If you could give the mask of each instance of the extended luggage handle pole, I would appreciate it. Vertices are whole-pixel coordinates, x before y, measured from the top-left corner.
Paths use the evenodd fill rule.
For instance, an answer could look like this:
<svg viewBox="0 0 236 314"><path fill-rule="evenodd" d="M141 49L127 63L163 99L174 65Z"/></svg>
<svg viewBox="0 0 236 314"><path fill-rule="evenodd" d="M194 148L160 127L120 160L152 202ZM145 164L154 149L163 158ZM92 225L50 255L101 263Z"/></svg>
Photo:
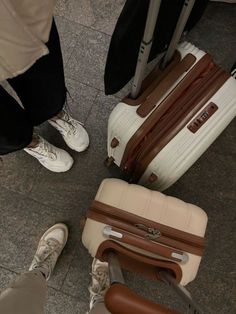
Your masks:
<svg viewBox="0 0 236 314"><path fill-rule="evenodd" d="M179 42L187 22L195 2L195 0L185 0L184 3L182 10L180 15L174 32L170 43L161 65L160 66L163 70L172 58L174 54L176 48Z"/></svg>
<svg viewBox="0 0 236 314"><path fill-rule="evenodd" d="M117 257L115 253L111 252L108 255L109 274L109 276L111 285L115 283L119 283L123 284L125 283L122 271Z"/></svg>
<svg viewBox="0 0 236 314"><path fill-rule="evenodd" d="M169 272L163 270L158 273L161 279L171 287L183 300L188 306L189 313L198 314L202 314L207 313L202 311L199 306L194 300L188 290L179 284L174 277L169 274ZM116 284L125 284L125 283L123 275L117 255L113 252L109 252L108 257L109 272L110 282L111 285Z"/></svg>
<svg viewBox="0 0 236 314"><path fill-rule="evenodd" d="M144 75L145 70L148 60L153 41L153 36L156 23L160 7L161 1L162 0L150 0L150 2L147 16L147 20L146 24L143 38L141 43L138 57L138 61L136 67L135 73L132 86L131 94L131 98L136 99L140 91L142 82Z"/></svg>
<svg viewBox="0 0 236 314"><path fill-rule="evenodd" d="M187 305L188 303L188 308L189 312L188 313L198 314L202 314L206 313L205 311L203 312L202 310L196 302L192 297L188 290L177 282L174 277L170 275L167 271L160 271L159 274L161 279L169 285L183 300Z"/></svg>

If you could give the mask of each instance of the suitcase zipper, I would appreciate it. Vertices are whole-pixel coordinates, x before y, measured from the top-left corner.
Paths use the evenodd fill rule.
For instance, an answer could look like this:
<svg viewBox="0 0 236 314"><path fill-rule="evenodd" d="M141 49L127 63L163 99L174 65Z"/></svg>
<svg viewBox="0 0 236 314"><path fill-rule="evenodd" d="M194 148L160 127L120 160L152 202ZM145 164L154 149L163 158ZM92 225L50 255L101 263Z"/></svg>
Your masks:
<svg viewBox="0 0 236 314"><path fill-rule="evenodd" d="M146 226L142 224L135 224L134 226L138 228L139 229L143 230L147 232L145 235L146 238L152 240L159 238L161 235L161 233L159 229L155 228L151 228Z"/></svg>

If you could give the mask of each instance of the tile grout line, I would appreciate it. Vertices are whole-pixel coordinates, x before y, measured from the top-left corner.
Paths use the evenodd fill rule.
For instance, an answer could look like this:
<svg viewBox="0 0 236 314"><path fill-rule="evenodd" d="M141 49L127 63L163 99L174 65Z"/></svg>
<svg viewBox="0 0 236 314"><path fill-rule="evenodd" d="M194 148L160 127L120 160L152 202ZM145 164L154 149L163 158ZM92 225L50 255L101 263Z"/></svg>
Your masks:
<svg viewBox="0 0 236 314"><path fill-rule="evenodd" d="M88 302L85 302L81 299L77 297L73 296L73 295L66 292L61 291L53 287L49 286L48 286L49 288L55 291L64 295L72 298L78 302L82 302L81 301L85 303L85 304ZM89 303L89 300L88 301Z"/></svg>
<svg viewBox="0 0 236 314"><path fill-rule="evenodd" d="M73 23L88 29L91 31L98 32L102 34L110 37L111 39L112 35L110 34L108 34L100 30L98 30L89 26L85 25L75 21L73 21L62 15L59 15L55 14L54 16L57 18L61 18L67 21L68 22ZM77 35L76 32L75 34Z"/></svg>
<svg viewBox="0 0 236 314"><path fill-rule="evenodd" d="M75 257L76 249L77 245L75 245L72 255L72 258L69 264L67 272L65 274L63 280L62 278L62 283L59 288L59 291L63 293L64 293L62 289L65 282L67 276L70 270L70 267Z"/></svg>
<svg viewBox="0 0 236 314"><path fill-rule="evenodd" d="M13 273L17 275L20 274L14 270L8 268L1 264L0 263L0 268L1 268L8 271Z"/></svg>

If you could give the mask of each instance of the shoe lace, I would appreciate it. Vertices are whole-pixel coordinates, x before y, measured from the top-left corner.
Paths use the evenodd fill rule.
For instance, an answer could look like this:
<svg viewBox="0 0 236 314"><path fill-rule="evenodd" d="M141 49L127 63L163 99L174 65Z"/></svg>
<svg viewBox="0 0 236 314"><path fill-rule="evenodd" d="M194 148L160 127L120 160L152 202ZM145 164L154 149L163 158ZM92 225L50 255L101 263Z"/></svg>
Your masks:
<svg viewBox="0 0 236 314"><path fill-rule="evenodd" d="M78 123L83 126L84 124L79 121L74 122L76 121L64 110L63 109L63 114L62 118L60 118L64 123L63 131L67 133L67 135L75 135L78 129L76 126L76 123Z"/></svg>
<svg viewBox="0 0 236 314"><path fill-rule="evenodd" d="M31 150L36 151L37 151L38 154L44 157L48 157L53 160L56 160L57 156L54 150L52 145L49 143L43 140L41 140L36 148L31 148Z"/></svg>
<svg viewBox="0 0 236 314"><path fill-rule="evenodd" d="M95 283L91 284L93 285L89 287L89 291L93 297L97 296L98 297L102 297L104 294L108 286L108 276L107 271L100 267L101 268L97 268L96 273L94 272L90 273L90 274L95 281Z"/></svg>
<svg viewBox="0 0 236 314"><path fill-rule="evenodd" d="M49 239L47 240L42 242L41 244L41 248L40 253L35 255L34 264L38 268L40 268L48 270L50 272L53 267L53 263L55 258L54 256L57 250L60 246L59 242L57 240L53 239Z"/></svg>

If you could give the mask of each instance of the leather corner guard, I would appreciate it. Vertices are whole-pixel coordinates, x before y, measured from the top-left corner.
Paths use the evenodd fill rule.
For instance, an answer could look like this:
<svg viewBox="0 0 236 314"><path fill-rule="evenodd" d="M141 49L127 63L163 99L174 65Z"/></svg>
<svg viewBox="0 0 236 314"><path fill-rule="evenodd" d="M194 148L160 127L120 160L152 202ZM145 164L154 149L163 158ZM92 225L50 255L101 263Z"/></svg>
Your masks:
<svg viewBox="0 0 236 314"><path fill-rule="evenodd" d="M126 286L122 284L113 284L108 290L105 296L105 304L107 309L113 314L128 314L132 313L139 314L178 314L180 313L146 299L143 297L136 294Z"/></svg>

